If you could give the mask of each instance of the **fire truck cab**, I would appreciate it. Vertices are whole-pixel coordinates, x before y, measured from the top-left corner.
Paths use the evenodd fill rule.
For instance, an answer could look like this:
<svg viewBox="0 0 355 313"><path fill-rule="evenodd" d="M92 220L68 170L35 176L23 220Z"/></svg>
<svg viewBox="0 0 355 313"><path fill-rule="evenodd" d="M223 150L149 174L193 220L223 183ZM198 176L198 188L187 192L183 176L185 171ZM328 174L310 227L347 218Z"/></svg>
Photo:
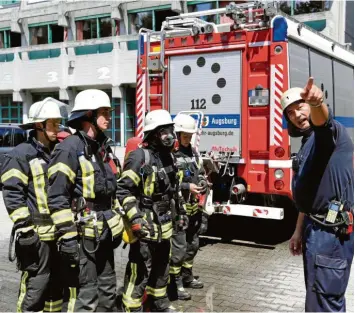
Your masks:
<svg viewBox="0 0 355 313"><path fill-rule="evenodd" d="M283 92L294 86L303 87L309 76L313 76L317 85L322 87L329 105L338 119L347 124L349 133L353 134L353 54L344 47L285 15L280 15L274 7L259 1L239 4L232 3L225 8L200 12L182 14L165 19L160 33L141 28L139 44L136 101L136 111L137 121L136 136L142 138L144 117L147 111L163 108L169 110L173 117L178 114L191 114L198 122L198 131L194 143L204 161L212 187L206 209L210 213L219 213L279 220L283 219L285 207L278 205L280 199L286 198L291 200L292 162L291 153L297 151L300 142L290 140L282 112L280 99ZM197 17L221 13L225 24L215 25Z"/></svg>

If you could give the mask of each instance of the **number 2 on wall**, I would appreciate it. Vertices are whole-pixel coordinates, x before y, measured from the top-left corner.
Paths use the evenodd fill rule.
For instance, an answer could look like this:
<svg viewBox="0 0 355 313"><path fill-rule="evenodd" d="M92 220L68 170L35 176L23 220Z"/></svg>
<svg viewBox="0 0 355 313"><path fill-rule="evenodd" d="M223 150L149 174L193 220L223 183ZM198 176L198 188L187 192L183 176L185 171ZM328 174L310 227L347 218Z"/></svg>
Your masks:
<svg viewBox="0 0 355 313"><path fill-rule="evenodd" d="M200 109L206 109L206 101L203 97L202 99L192 99L191 102L191 110Z"/></svg>

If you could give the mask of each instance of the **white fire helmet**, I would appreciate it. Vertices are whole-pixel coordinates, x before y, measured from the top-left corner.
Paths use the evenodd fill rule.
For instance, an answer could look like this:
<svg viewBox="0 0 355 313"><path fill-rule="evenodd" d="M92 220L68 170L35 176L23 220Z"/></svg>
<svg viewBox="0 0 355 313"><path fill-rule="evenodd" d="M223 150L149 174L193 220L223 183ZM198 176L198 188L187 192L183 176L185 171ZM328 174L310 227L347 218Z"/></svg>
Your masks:
<svg viewBox="0 0 355 313"><path fill-rule="evenodd" d="M286 109L286 108L292 104L301 100L303 100L301 96L301 92L303 92L303 89L298 87L293 87L295 88L291 88L285 92L283 94L281 97L281 104L283 111L284 113Z"/></svg>
<svg viewBox="0 0 355 313"><path fill-rule="evenodd" d="M173 120L175 124L174 126L175 128L175 132L183 132L192 134L196 133L197 129L196 128L196 123L195 119L191 116L186 114L178 114Z"/></svg>
<svg viewBox="0 0 355 313"><path fill-rule="evenodd" d="M155 110L148 113L145 118L143 132L146 133L152 131L161 126L175 125L174 124L174 123L169 112L165 110L159 109L160 110Z"/></svg>

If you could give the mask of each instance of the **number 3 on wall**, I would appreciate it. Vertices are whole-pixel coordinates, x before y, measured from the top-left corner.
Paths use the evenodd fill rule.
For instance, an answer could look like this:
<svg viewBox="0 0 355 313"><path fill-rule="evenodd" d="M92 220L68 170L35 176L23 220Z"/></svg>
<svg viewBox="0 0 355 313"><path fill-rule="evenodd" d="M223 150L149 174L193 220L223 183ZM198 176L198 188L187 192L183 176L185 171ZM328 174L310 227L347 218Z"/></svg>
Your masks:
<svg viewBox="0 0 355 313"><path fill-rule="evenodd" d="M98 69L97 68L97 72L101 75L99 75L98 79L102 80L103 79L110 79L110 69L107 67L102 67Z"/></svg>
<svg viewBox="0 0 355 313"><path fill-rule="evenodd" d="M58 81L58 73L56 72L48 72L47 74L48 78L48 82L50 83Z"/></svg>

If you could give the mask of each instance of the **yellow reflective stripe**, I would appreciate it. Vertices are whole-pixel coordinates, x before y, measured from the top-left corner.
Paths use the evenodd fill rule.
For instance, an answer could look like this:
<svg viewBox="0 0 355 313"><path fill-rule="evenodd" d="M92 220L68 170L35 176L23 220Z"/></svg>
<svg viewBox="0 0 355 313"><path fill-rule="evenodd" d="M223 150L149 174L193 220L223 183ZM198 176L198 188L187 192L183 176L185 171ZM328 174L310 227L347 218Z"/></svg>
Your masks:
<svg viewBox="0 0 355 313"><path fill-rule="evenodd" d="M138 214L138 212L136 208L137 207L132 207L126 214L128 219L130 220L135 214Z"/></svg>
<svg viewBox="0 0 355 313"><path fill-rule="evenodd" d="M178 171L179 181L181 185L184 176L184 172L181 170Z"/></svg>
<svg viewBox="0 0 355 313"><path fill-rule="evenodd" d="M131 265L131 272L130 279L126 293L125 292L126 297L127 297L131 298L135 284L137 277L137 264L132 262L130 265Z"/></svg>
<svg viewBox="0 0 355 313"><path fill-rule="evenodd" d="M122 173L121 178L122 179L126 177L130 178L134 183L137 187L139 184L141 179L140 178L134 171L130 169L131 170L127 170Z"/></svg>
<svg viewBox="0 0 355 313"><path fill-rule="evenodd" d="M144 183L144 193L145 195L150 196L154 193L154 187L156 179L155 172L152 173L152 174L148 176Z"/></svg>
<svg viewBox="0 0 355 313"><path fill-rule="evenodd" d="M74 312L75 304L77 296L76 288L74 287L69 287L70 295L68 307L68 311L66 312Z"/></svg>
<svg viewBox="0 0 355 313"><path fill-rule="evenodd" d="M20 287L20 293L17 304L17 312L22 312L22 304L27 291L27 287L26 285L28 276L28 272L26 270L22 275Z"/></svg>
<svg viewBox="0 0 355 313"><path fill-rule="evenodd" d="M24 219L30 216L30 213L28 207L20 207L12 212L9 216L14 223L21 219Z"/></svg>
<svg viewBox="0 0 355 313"><path fill-rule="evenodd" d="M63 300L59 300L57 301L45 301L45 304L44 311L51 312L58 312L62 310L62 308Z"/></svg>
<svg viewBox="0 0 355 313"><path fill-rule="evenodd" d="M66 233L57 240L60 241L62 239L70 239L75 237L79 234L75 231L74 232L70 232Z"/></svg>
<svg viewBox="0 0 355 313"><path fill-rule="evenodd" d="M33 178L34 190L36 195L36 199L39 212L45 214L50 214L50 212L48 208L47 199L47 195L45 189L45 181L43 168L41 162L37 157L29 162Z"/></svg>
<svg viewBox="0 0 355 313"><path fill-rule="evenodd" d="M17 229L17 232L20 232L25 233L29 231L34 229L34 225L33 225L26 227Z"/></svg>
<svg viewBox="0 0 355 313"><path fill-rule="evenodd" d="M94 199L95 198L94 185L95 181L94 180L94 170L93 166L90 161L88 161L83 155L79 157L79 161L82 173L83 194L83 197L86 198Z"/></svg>
<svg viewBox="0 0 355 313"><path fill-rule="evenodd" d="M85 232L84 234L86 237L95 238L94 228L92 221L91 221L86 225L85 226ZM97 226L99 237L102 233L103 227L103 221L97 221Z"/></svg>
<svg viewBox="0 0 355 313"><path fill-rule="evenodd" d="M48 171L48 176L49 178L54 174L58 172L61 172L67 176L72 183L74 183L76 175L75 174L69 166L61 162L59 162L49 168Z"/></svg>
<svg viewBox="0 0 355 313"><path fill-rule="evenodd" d="M131 202L135 202L137 201L135 197L131 196L127 197L124 199L124 200L122 204L122 206L124 206L128 203Z"/></svg>
<svg viewBox="0 0 355 313"><path fill-rule="evenodd" d="M162 233L169 231L173 228L172 223L173 222L168 222L170 223L166 223L161 226L162 230Z"/></svg>
<svg viewBox="0 0 355 313"><path fill-rule="evenodd" d="M198 203L197 203L193 205L187 203L186 206L186 212L188 215L192 215L196 214L199 210Z"/></svg>
<svg viewBox="0 0 355 313"><path fill-rule="evenodd" d="M170 266L169 271L170 274L177 275L180 273L181 269L181 267L179 266Z"/></svg>
<svg viewBox="0 0 355 313"><path fill-rule="evenodd" d="M7 180L13 177L15 177L19 179L26 185L28 184L28 176L27 176L20 171L21 170L16 169L12 168L14 169L11 169L2 175L1 178L2 183L3 183Z"/></svg>
<svg viewBox="0 0 355 313"><path fill-rule="evenodd" d="M51 241L55 239L55 226L53 225L48 225L46 226L36 226L35 230L39 236L42 241Z"/></svg>
<svg viewBox="0 0 355 313"><path fill-rule="evenodd" d="M55 212L51 215L51 217L53 221L54 224L56 225L68 222L74 222L73 217L73 215L70 209L62 209L62 210Z"/></svg>
<svg viewBox="0 0 355 313"><path fill-rule="evenodd" d="M121 209L122 207L119 202L118 199L114 199L114 202L113 209Z"/></svg>
<svg viewBox="0 0 355 313"><path fill-rule="evenodd" d="M166 295L166 291L167 287L160 288L158 289L148 286L147 285L146 290L147 294L157 298L160 297L164 297Z"/></svg>
<svg viewBox="0 0 355 313"><path fill-rule="evenodd" d="M107 221L108 225L111 230L112 236L115 237L119 236L123 231L124 225L123 227L123 222L121 216L117 215L116 215Z"/></svg>
<svg viewBox="0 0 355 313"><path fill-rule="evenodd" d="M188 269L193 267L193 261L188 261L190 262L185 261L182 266L186 268L188 268Z"/></svg>
<svg viewBox="0 0 355 313"><path fill-rule="evenodd" d="M130 308L138 308L142 305L142 301L143 297L135 299L127 296L124 293L123 295L123 299L122 299L125 306L125 307Z"/></svg>
<svg viewBox="0 0 355 313"><path fill-rule="evenodd" d="M169 239L171 238L173 233L173 229L170 229L170 230L163 233L162 234L162 239Z"/></svg>

